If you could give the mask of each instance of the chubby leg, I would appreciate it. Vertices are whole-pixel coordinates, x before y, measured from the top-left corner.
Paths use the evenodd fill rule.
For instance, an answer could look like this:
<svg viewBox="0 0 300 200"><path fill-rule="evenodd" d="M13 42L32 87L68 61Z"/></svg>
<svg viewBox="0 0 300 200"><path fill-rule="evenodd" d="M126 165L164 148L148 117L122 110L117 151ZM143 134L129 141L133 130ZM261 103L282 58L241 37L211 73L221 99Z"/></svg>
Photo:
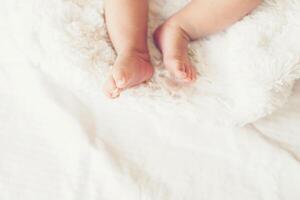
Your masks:
<svg viewBox="0 0 300 200"><path fill-rule="evenodd" d="M117 59L113 67L112 72L104 86L104 91L108 96L113 98L118 97L121 91L146 81L151 78L153 71L148 52L147 41L147 29L148 7L148 0L105 0L105 14L107 26L110 38L117 53Z"/></svg>
<svg viewBox="0 0 300 200"><path fill-rule="evenodd" d="M188 43L193 40L196 40L202 37L222 30L240 19L249 13L261 3L261 0L192 0L187 6L171 17L154 32L154 39L157 46L163 53L164 63L167 69L176 77L190 82L196 78L196 71L189 60L188 55Z"/></svg>

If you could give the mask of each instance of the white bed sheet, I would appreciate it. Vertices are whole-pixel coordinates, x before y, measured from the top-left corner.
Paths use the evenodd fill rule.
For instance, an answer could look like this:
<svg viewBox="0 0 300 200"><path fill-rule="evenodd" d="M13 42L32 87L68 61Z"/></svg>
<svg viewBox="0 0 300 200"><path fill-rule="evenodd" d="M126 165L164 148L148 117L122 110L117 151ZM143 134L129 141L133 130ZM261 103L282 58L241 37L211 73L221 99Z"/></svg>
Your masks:
<svg viewBox="0 0 300 200"><path fill-rule="evenodd" d="M272 115L265 118L255 123L255 127L265 135L271 142L276 143L288 151L293 155L300 161L300 101L300 83L299 81L294 85L293 95L289 99L285 106L277 111Z"/></svg>
<svg viewBox="0 0 300 200"><path fill-rule="evenodd" d="M1 62L0 137L0 200L9 200L92 199L114 200L119 199L170 199L174 200L190 199L194 200L219 199L240 199L295 200L299 199L300 167L295 155L299 155L298 149L287 150L277 143L272 142L261 134L276 134L277 128L273 130L269 127L278 127L289 136L281 135L283 141L297 147L299 139L298 124L300 110L296 109L299 101L293 99L286 109L280 112L282 125L278 124L276 114L263 122L256 123L256 127L251 125L243 128L234 128L212 122L204 117L201 121L183 118L179 116L159 115L155 113L147 113L104 100L99 96L99 104L90 103L88 97L82 97L58 84L15 51L15 60L7 59L7 62Z"/></svg>

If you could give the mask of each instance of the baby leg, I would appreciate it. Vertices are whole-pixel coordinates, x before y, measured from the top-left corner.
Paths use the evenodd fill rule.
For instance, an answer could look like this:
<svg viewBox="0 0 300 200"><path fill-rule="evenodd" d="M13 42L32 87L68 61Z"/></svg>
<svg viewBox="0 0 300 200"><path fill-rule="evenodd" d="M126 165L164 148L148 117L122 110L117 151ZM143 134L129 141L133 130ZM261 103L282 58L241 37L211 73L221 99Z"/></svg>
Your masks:
<svg viewBox="0 0 300 200"><path fill-rule="evenodd" d="M139 84L150 79L153 73L153 68L150 61L147 44L147 27L148 5L148 0L105 0L105 12L106 22L110 38L117 53L117 58L113 68L112 72L104 86L104 92L110 97L114 98L118 96L122 90Z"/></svg>
<svg viewBox="0 0 300 200"><path fill-rule="evenodd" d="M192 0L187 6L171 17L162 25L158 27L154 34L154 39L156 44L163 54L164 63L167 69L178 78L189 81L196 79L196 71L190 62L188 56L188 43L193 40L196 40L200 38L224 29L240 19L259 5L262 0Z"/></svg>

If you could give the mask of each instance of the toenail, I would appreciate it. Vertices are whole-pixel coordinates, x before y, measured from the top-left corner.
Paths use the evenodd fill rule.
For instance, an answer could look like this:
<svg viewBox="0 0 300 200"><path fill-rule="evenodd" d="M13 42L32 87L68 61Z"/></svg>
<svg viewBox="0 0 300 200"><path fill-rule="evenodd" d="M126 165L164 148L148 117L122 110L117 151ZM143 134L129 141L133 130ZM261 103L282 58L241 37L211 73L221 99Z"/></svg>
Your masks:
<svg viewBox="0 0 300 200"><path fill-rule="evenodd" d="M116 81L118 86L119 84L120 86L125 84L125 80L124 79L120 79Z"/></svg>

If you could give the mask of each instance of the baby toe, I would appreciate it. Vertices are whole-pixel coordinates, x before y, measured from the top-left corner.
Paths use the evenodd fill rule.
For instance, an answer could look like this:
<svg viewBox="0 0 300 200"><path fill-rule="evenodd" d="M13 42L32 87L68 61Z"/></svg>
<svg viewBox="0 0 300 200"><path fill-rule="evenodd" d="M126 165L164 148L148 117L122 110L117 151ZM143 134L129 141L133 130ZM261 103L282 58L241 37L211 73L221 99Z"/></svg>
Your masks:
<svg viewBox="0 0 300 200"><path fill-rule="evenodd" d="M193 72L192 75L193 73L192 78L193 81L197 79L197 69L193 66L192 67L192 71Z"/></svg>
<svg viewBox="0 0 300 200"><path fill-rule="evenodd" d="M103 90L106 95L111 98L115 98L119 96L120 95L120 91L117 87L114 79L113 76L110 76L106 82L103 87Z"/></svg>
<svg viewBox="0 0 300 200"><path fill-rule="evenodd" d="M191 65L185 64L185 70L187 71L185 71L187 75L185 78L185 81L191 81L193 76L193 72L190 66Z"/></svg>

